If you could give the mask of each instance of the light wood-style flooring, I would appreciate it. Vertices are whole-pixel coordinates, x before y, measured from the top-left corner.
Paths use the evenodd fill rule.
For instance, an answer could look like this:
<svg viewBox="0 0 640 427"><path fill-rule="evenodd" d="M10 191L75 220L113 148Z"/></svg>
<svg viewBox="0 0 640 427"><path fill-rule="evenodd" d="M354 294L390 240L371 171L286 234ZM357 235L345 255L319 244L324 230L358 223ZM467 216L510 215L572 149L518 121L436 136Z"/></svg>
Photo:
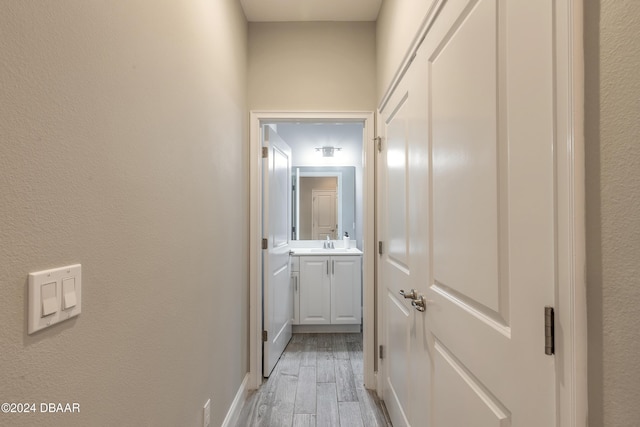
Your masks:
<svg viewBox="0 0 640 427"><path fill-rule="evenodd" d="M242 411L237 427L391 427L385 416L383 405L373 391L366 390L363 385L362 334L321 334L294 334L291 340L269 378L263 382L262 387L249 396Z"/></svg>

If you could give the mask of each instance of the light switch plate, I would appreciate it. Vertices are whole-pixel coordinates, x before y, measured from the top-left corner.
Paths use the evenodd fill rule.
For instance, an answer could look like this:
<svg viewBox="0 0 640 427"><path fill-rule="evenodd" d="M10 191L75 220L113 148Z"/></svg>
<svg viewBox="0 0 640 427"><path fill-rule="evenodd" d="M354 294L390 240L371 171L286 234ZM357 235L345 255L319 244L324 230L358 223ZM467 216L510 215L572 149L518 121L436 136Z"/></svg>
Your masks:
<svg viewBox="0 0 640 427"><path fill-rule="evenodd" d="M30 334L78 315L81 311L81 264L67 266L33 273L29 273L28 296L28 333ZM43 315L43 304L46 309L45 312L51 312L52 300L51 296L43 299L42 288L43 285L48 285L45 289L53 289L48 284L55 283L55 312L49 315ZM73 306L68 309L64 309L63 303L63 280L65 283L74 283L74 295L67 295L67 301L76 302ZM69 292L69 285L65 286L67 292ZM73 282L68 280L73 278Z"/></svg>

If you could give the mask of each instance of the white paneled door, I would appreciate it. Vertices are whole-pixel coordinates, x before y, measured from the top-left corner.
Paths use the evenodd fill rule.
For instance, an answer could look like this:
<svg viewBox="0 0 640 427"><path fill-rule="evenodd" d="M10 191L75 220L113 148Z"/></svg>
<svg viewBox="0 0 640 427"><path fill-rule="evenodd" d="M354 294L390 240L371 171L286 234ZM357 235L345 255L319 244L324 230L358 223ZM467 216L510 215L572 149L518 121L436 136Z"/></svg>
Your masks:
<svg viewBox="0 0 640 427"><path fill-rule="evenodd" d="M268 156L263 160L268 164L263 169L263 237L267 239L267 249L263 251L263 329L267 334L263 349L263 376L268 377L292 336L293 301L294 293L290 274L289 247L291 224L291 151L289 147L271 127L265 125L263 146L268 149Z"/></svg>
<svg viewBox="0 0 640 427"><path fill-rule="evenodd" d="M383 146L380 162L380 233L384 248L379 268L383 314L382 330L385 353L381 363L384 399L394 426L439 427L535 427L556 425L556 397L555 358L545 354L544 306L553 305L555 284L554 125L553 1L449 0L440 6L412 64L381 111Z"/></svg>

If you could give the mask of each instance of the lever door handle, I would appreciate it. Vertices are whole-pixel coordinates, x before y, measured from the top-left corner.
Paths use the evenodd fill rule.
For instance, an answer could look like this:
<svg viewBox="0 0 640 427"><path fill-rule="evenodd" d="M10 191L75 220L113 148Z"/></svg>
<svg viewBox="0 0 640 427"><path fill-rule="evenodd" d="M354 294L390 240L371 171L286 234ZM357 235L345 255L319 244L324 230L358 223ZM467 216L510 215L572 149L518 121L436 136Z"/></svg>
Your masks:
<svg viewBox="0 0 640 427"><path fill-rule="evenodd" d="M417 294L415 289L412 289L408 292L403 291L405 290L400 290L399 293L406 299L410 299L414 300L417 298Z"/></svg>
<svg viewBox="0 0 640 427"><path fill-rule="evenodd" d="M426 304L427 302L424 296L421 295L411 301L411 304L417 311L422 312L426 311Z"/></svg>

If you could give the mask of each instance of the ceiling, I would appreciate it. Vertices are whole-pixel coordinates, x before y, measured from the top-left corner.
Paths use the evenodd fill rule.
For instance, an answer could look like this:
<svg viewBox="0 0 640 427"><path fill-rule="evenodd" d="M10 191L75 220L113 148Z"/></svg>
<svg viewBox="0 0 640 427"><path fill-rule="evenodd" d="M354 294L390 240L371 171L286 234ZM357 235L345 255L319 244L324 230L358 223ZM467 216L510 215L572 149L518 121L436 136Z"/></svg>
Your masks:
<svg viewBox="0 0 640 427"><path fill-rule="evenodd" d="M376 21L382 0L240 0L248 22L278 22L301 21Z"/></svg>

